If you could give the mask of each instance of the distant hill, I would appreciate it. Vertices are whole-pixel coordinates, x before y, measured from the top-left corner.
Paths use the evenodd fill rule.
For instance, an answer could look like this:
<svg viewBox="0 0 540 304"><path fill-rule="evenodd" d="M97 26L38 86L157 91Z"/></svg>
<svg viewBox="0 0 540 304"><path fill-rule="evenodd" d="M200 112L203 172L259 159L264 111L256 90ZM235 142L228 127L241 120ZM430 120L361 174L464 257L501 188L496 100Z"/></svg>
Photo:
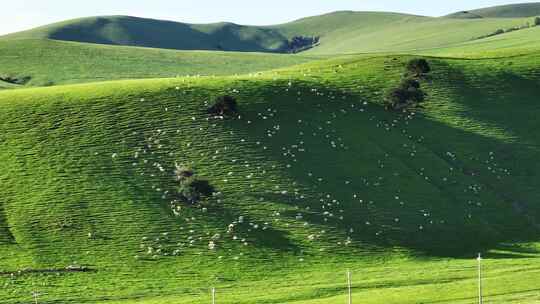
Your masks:
<svg viewBox="0 0 540 304"><path fill-rule="evenodd" d="M443 47L472 40L492 33L496 30L524 25L530 20L519 18L467 20L452 18L437 18L396 13L339 11L327 14L305 18L288 23L271 26L247 26L230 23L192 24L124 16L114 16L92 17L70 20L0 37L0 40L11 39L48 39L102 44L146 47L167 49L285 53L303 51L315 54L362 53L367 52L396 52Z"/></svg>
<svg viewBox="0 0 540 304"><path fill-rule="evenodd" d="M523 18L487 19L470 20L466 19L440 18L381 12L358 12L342 11L303 19L279 26L280 31L288 35L295 33L300 33L307 36L314 35L320 35L320 45L307 52L314 54L363 53L382 52L404 52L443 47L470 41L494 32L498 29L503 29L522 26L531 20Z"/></svg>
<svg viewBox="0 0 540 304"><path fill-rule="evenodd" d="M535 3L528 3L516 4L497 6L479 9L468 11L462 11L451 14L445 17L456 18L470 19L483 18L514 18L527 17L540 16L540 2Z"/></svg>
<svg viewBox="0 0 540 304"><path fill-rule="evenodd" d="M273 29L239 25L231 23L220 23L199 25L126 16L103 16L69 20L6 36L8 38L43 38L70 41L104 44L187 50L251 51L256 52L280 52L286 49L287 39Z"/></svg>

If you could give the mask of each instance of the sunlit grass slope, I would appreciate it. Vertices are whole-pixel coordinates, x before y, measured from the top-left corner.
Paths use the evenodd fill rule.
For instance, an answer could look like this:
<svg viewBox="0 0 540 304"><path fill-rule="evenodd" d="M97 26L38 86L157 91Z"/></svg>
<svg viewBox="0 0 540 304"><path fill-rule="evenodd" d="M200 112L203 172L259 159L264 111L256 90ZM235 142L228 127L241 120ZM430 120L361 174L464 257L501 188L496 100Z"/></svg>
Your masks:
<svg viewBox="0 0 540 304"><path fill-rule="evenodd" d="M389 13L371 12L339 12L305 19L280 26L287 33L301 32L310 35L321 35L321 45L311 49L306 53L321 54L352 53L385 52L394 52L426 49L447 46L476 39L487 34L492 34L495 30L520 26L532 21L530 18L465 20L466 19L436 18Z"/></svg>
<svg viewBox="0 0 540 304"><path fill-rule="evenodd" d="M423 82L430 96L425 109L413 115L384 112L381 105L384 90L399 82L408 56L349 56L251 76L120 81L0 92L0 263L0 303L30 302L33 290L40 293L40 303L208 303L210 286L216 286L220 303L342 303L346 268L354 273L354 296L367 303L470 303L476 298L474 255L482 251L486 258L486 295L491 303L535 303L538 299L538 246L540 222L539 163L538 85L540 56L536 52L525 56L476 60L430 58L434 73ZM171 209L175 182L173 176L175 163L189 164L220 191L203 206ZM240 117L224 120L207 117L205 110L217 95L231 94L239 98ZM89 267L87 272L66 272L68 265Z"/></svg>
<svg viewBox="0 0 540 304"><path fill-rule="evenodd" d="M100 81L120 79L151 78L159 78L192 75L227 75L242 74L261 71L303 63L319 58L315 56L295 56L276 54L221 52L187 51L179 51L158 49L101 45L36 39L24 40L0 41L0 75L9 75L22 77L27 76L33 77L25 86L37 86Z"/></svg>
<svg viewBox="0 0 540 304"><path fill-rule="evenodd" d="M417 52L416 53L439 56L446 56L462 58L490 58L523 55L540 52L540 27L533 27L535 28L526 29L509 33L498 35L491 37L459 44L450 47L427 50Z"/></svg>

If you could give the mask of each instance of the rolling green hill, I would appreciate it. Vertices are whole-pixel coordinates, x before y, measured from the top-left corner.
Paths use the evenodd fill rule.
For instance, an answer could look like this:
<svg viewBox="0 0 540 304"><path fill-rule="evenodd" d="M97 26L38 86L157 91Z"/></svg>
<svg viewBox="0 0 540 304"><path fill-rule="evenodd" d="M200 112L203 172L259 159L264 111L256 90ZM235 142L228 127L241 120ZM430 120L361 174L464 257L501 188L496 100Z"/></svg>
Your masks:
<svg viewBox="0 0 540 304"><path fill-rule="evenodd" d="M540 57L535 53L477 60L429 58L434 72L422 83L430 96L425 108L414 115L386 112L381 105L384 91L397 83L410 56L365 55L347 56L249 76L131 80L0 92L0 184L0 302L8 304L30 301L32 292L38 292L42 303L208 303L210 287L217 286L219 303L343 303L345 291L345 270L353 270L353 296L367 303L471 303L476 296L474 255L479 251L485 254L485 292L489 303L538 302L540 215L538 184L540 169L537 159L540 145L537 101ZM219 192L200 206L185 206L175 201L174 164L192 165L199 176L209 180ZM229 119L210 118L205 111L214 98L225 93L238 97L240 116Z"/></svg>
<svg viewBox="0 0 540 304"><path fill-rule="evenodd" d="M316 54L363 53L382 52L392 53L401 52L407 52L448 46L473 40L491 33L500 28L504 29L522 25L532 20L522 18L512 19L485 19L471 20L444 18L437 18L381 13L364 13L344 12L330 15L320 24L339 24L334 30L321 36L321 44L305 53ZM286 28L292 28L294 32L304 30L306 35L315 35L318 31L316 24L318 19L309 19L285 25Z"/></svg>
<svg viewBox="0 0 540 304"><path fill-rule="evenodd" d="M192 75L190 76L203 75L212 76L242 74L256 72L298 64L321 58L322 57L305 55L299 56L292 56L281 54L192 51L183 51L91 44L38 39L25 39L21 40L0 40L0 75L7 75L23 77L28 76L32 78L25 86L44 86L62 84L124 79L151 78L160 78Z"/></svg>
<svg viewBox="0 0 540 304"><path fill-rule="evenodd" d="M459 44L444 48L439 48L417 52L418 53L426 55L445 56L463 58L491 58L529 54L540 52L540 27L533 27L535 28L526 29L482 39Z"/></svg>
<svg viewBox="0 0 540 304"><path fill-rule="evenodd" d="M277 32L267 28L246 26L229 23L221 23L201 25L133 17L129 16L103 16L101 17L92 17L70 20L45 26L24 32L9 35L5 38L42 38L71 41L119 45L136 46L184 50L211 50L260 52L264 51L277 52L284 50L286 46L286 39Z"/></svg>
<svg viewBox="0 0 540 304"><path fill-rule="evenodd" d="M263 27L238 25L229 23L222 23L203 25L190 24L122 16L93 17L71 20L46 26L23 32L3 36L0 40L27 39L47 39L97 43L102 44L124 45L187 50L215 50L256 52L285 52L289 41L295 36L312 37L320 37L320 44L305 52L315 54L331 54L377 52L396 52L443 47L476 39L494 32L498 29L504 29L522 26L533 21L529 18L479 19L434 18L394 13L340 11L324 15L306 18L280 25Z"/></svg>
<svg viewBox="0 0 540 304"><path fill-rule="evenodd" d="M473 18L471 19L480 18L510 18L529 17L540 16L540 2L535 3L530 3L514 4L497 6L479 9L468 11L463 11L451 14L446 17L452 18Z"/></svg>
<svg viewBox="0 0 540 304"><path fill-rule="evenodd" d="M346 271L352 271L352 302L373 304L474 303L477 296L476 255L483 253L485 304L540 303L540 210L540 123L537 117L540 110L540 26L483 38L497 30L522 26L530 21L516 5L510 18L507 7L481 10L487 18L437 18L391 13L341 11L274 26L254 27L226 23L197 25L121 16L76 19L0 38L0 79L29 79L23 86L0 81L0 304L37 303L164 304L211 303L210 290L215 287L219 304L337 304L346 303ZM428 97L422 108L400 113L383 110L385 92L399 84L408 60L425 55L433 71L419 80ZM197 176L215 187L214 195L193 206L179 201L175 170L180 166L192 166ZM239 114L228 118L209 116L207 110L217 96L232 95L239 101ZM284 51L287 41L295 36L321 37L320 45L300 54L270 54Z"/></svg>

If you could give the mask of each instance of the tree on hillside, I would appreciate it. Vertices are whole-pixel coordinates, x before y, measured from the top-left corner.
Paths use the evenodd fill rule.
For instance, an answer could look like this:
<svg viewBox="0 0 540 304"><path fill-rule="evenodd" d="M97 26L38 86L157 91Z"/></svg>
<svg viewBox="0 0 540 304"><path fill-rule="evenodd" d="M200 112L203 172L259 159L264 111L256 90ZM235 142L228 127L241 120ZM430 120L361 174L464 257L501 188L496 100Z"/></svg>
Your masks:
<svg viewBox="0 0 540 304"><path fill-rule="evenodd" d="M426 93L422 90L419 88L409 88L408 93L409 100L411 103L412 104L417 105L425 101L426 95Z"/></svg>
<svg viewBox="0 0 540 304"><path fill-rule="evenodd" d="M214 104L207 110L208 114L223 116L229 116L234 115L238 112L237 106L237 102L235 98L231 96L225 95L217 98Z"/></svg>
<svg viewBox="0 0 540 304"><path fill-rule="evenodd" d="M202 197L210 197L215 191L214 187L206 180L202 180L194 177L190 177L180 182L178 189L178 193L181 197L181 198L189 203L194 204L198 203Z"/></svg>
<svg viewBox="0 0 540 304"><path fill-rule="evenodd" d="M419 89L420 87L420 82L415 79L410 78L406 78L400 83L399 87L405 90L408 90L412 88L415 89Z"/></svg>
<svg viewBox="0 0 540 304"><path fill-rule="evenodd" d="M400 83L398 87L389 90L386 96L386 108L390 110L401 110L412 106L416 106L424 101L426 96L425 92L421 90L420 84L417 80L410 78L406 78Z"/></svg>
<svg viewBox="0 0 540 304"><path fill-rule="evenodd" d="M176 180L180 182L184 180L193 176L194 175L194 171L190 167L184 166L183 166L177 164L174 172Z"/></svg>
<svg viewBox="0 0 540 304"><path fill-rule="evenodd" d="M419 77L430 72L431 68L427 60L422 58L417 58L410 60L407 65L407 71L417 77Z"/></svg>
<svg viewBox="0 0 540 304"><path fill-rule="evenodd" d="M299 36L295 36L289 41L288 42L287 51L290 53L297 53L315 46L319 43L320 39L320 37Z"/></svg>
<svg viewBox="0 0 540 304"><path fill-rule="evenodd" d="M540 26L540 16L539 16L535 18L534 21L534 25L536 26Z"/></svg>
<svg viewBox="0 0 540 304"><path fill-rule="evenodd" d="M425 93L425 92L421 90L421 86L419 81L415 80L416 79L407 78L401 82L400 87L407 92L409 102L416 104L422 103L425 99L426 94Z"/></svg>
<svg viewBox="0 0 540 304"><path fill-rule="evenodd" d="M176 165L176 168L174 172L175 179L179 184L177 188L177 192L180 199L191 204L197 203L204 197L210 197L215 192L215 188L206 180L198 179L200 178L195 177L195 172L189 167L184 166L180 165Z"/></svg>
<svg viewBox="0 0 540 304"><path fill-rule="evenodd" d="M391 110L395 110L400 109L406 106L408 101L408 95L407 91L400 87L396 87L398 88L393 88L388 91L386 98L386 109Z"/></svg>

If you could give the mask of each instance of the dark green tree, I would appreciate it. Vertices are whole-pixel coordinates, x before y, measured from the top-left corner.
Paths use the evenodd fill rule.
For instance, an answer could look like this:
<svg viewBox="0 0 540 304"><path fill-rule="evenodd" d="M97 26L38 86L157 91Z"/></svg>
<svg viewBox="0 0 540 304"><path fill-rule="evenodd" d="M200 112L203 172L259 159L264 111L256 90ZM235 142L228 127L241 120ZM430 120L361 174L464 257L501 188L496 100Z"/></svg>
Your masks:
<svg viewBox="0 0 540 304"><path fill-rule="evenodd" d="M420 88L420 83L418 80L411 78L406 78L402 80L399 87L405 90L410 90L411 88L418 89Z"/></svg>
<svg viewBox="0 0 540 304"><path fill-rule="evenodd" d="M425 99L426 93L420 89L420 83L416 80L411 78L407 78L402 80L398 87L389 90L386 96L386 108L390 110L399 110L422 103Z"/></svg>
<svg viewBox="0 0 540 304"><path fill-rule="evenodd" d="M421 76L430 72L431 72L431 68L427 60L422 58L416 58L411 60L410 60L407 65L407 71L417 77Z"/></svg>
<svg viewBox="0 0 540 304"><path fill-rule="evenodd" d="M409 101L413 104L419 104L425 101L426 93L419 88L408 89L408 95Z"/></svg>
<svg viewBox="0 0 540 304"><path fill-rule="evenodd" d="M192 177L185 179L181 181L177 189L178 194L181 198L189 203L193 204L197 203L204 197L210 197L215 191L214 187L206 180L199 179Z"/></svg>
<svg viewBox="0 0 540 304"><path fill-rule="evenodd" d="M397 88L394 88L388 91L386 98L386 108L389 109L398 109L403 107L407 104L408 100L408 91L400 87Z"/></svg>
<svg viewBox="0 0 540 304"><path fill-rule="evenodd" d="M229 116L237 114L238 110L237 106L237 102L235 98L231 96L227 95L223 95L225 96L221 96L216 99L214 105L213 105L207 110L208 114L224 116Z"/></svg>

